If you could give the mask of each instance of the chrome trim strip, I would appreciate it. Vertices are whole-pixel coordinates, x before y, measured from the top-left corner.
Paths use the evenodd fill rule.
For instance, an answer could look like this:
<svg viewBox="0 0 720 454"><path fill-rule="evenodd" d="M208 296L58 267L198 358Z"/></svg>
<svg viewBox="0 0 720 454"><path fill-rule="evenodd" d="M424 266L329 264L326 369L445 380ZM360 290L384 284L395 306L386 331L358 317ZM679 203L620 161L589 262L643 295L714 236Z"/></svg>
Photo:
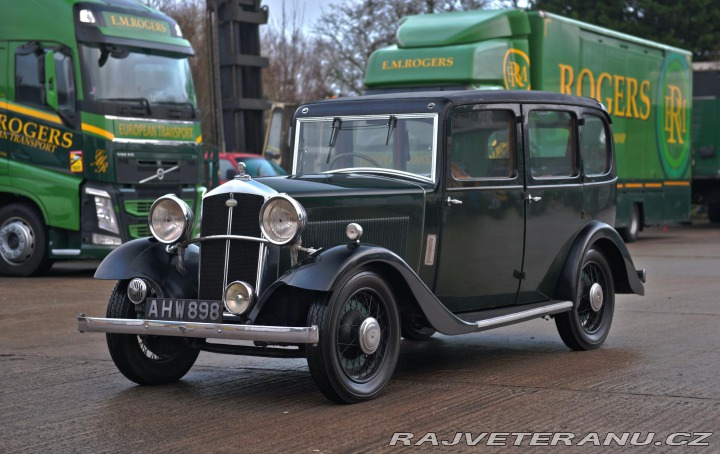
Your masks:
<svg viewBox="0 0 720 454"><path fill-rule="evenodd" d="M53 255L60 256L77 256L81 254L81 250L79 249L52 249L51 252Z"/></svg>
<svg viewBox="0 0 720 454"><path fill-rule="evenodd" d="M224 262L223 289L223 294L227 288L227 285L229 266L230 239L227 239L226 242ZM235 205L231 206L228 206L228 219L226 232L229 237L232 232L232 226L233 212ZM234 200L234 193L229 193L230 199L227 200Z"/></svg>
<svg viewBox="0 0 720 454"><path fill-rule="evenodd" d="M533 318L546 315L568 311L572 309L573 305L572 301L566 301L538 308L511 314L483 320L476 322L478 330L490 328L495 326L517 322L527 318Z"/></svg>
<svg viewBox="0 0 720 454"><path fill-rule="evenodd" d="M225 339L296 344L316 344L319 339L319 328L315 325L304 327L270 326L258 325L243 325L155 320L88 317L80 313L77 317L79 332L99 332L144 335L156 335L216 339Z"/></svg>
<svg viewBox="0 0 720 454"><path fill-rule="evenodd" d="M135 117L123 117L117 116L105 115L106 120L132 121L145 122L153 122L171 124L181 124L192 125L197 123L193 121L181 120L169 120L149 118ZM196 106L193 107L197 110Z"/></svg>
<svg viewBox="0 0 720 454"><path fill-rule="evenodd" d="M189 239L180 244L181 247L185 247L190 244L197 243L214 240L239 240L255 242L266 244L270 243L267 239L261 238L251 237L236 235L211 235L209 236Z"/></svg>
<svg viewBox="0 0 720 454"><path fill-rule="evenodd" d="M171 140L149 139L141 139L119 138L115 138L111 141L114 143L144 144L151 144L174 145L179 146L184 145L197 143L194 139L189 139L185 141Z"/></svg>

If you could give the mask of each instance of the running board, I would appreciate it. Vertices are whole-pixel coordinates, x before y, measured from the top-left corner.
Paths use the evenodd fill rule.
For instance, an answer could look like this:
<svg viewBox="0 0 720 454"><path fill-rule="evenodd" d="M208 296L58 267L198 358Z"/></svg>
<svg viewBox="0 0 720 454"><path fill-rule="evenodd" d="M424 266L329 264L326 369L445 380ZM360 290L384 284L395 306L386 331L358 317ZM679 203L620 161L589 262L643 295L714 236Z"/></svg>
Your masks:
<svg viewBox="0 0 720 454"><path fill-rule="evenodd" d="M476 331L484 331L490 329L522 322L543 316L558 314L572 310L573 305L572 301L545 301L547 302L516 306L505 307L498 309L492 309L483 311L460 314L458 316L464 323L473 323L476 327Z"/></svg>

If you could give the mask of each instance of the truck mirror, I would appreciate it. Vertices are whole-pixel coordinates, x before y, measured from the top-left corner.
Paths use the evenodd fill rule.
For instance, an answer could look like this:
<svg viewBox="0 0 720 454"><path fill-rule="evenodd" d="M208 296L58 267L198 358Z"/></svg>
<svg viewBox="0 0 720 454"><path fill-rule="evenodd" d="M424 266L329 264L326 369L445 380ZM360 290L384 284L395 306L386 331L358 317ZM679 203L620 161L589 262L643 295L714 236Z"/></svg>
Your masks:
<svg viewBox="0 0 720 454"><path fill-rule="evenodd" d="M55 52L52 50L48 50L44 56L45 78L45 93L46 103L56 111L59 111L58 89L57 84L55 57Z"/></svg>

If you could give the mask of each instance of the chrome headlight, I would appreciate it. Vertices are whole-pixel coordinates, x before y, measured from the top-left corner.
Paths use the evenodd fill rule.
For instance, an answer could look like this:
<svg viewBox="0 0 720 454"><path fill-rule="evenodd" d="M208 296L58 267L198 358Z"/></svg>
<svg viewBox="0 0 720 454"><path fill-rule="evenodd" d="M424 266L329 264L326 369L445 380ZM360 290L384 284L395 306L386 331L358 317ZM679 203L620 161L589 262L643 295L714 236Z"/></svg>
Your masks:
<svg viewBox="0 0 720 454"><path fill-rule="evenodd" d="M148 215L149 227L152 234L158 241L169 244L185 240L190 236L193 225L194 217L193 212L186 203L174 195L168 194L157 199L152 205Z"/></svg>
<svg viewBox="0 0 720 454"><path fill-rule="evenodd" d="M304 208L296 201L283 193L267 200L262 207L260 213L260 223L262 232L267 239L272 243L278 245L286 245L292 243L298 238L306 223L306 214Z"/></svg>

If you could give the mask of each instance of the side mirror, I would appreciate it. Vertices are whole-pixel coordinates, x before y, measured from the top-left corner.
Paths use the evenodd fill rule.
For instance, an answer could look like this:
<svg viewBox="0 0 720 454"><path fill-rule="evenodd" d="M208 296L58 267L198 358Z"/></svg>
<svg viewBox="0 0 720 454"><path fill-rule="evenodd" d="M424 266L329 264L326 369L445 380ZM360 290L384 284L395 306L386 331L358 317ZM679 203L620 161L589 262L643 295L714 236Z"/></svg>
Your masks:
<svg viewBox="0 0 720 454"><path fill-rule="evenodd" d="M52 49L46 52L44 57L45 75L45 95L47 104L56 111L59 111L59 102L56 72L55 57L55 53Z"/></svg>

